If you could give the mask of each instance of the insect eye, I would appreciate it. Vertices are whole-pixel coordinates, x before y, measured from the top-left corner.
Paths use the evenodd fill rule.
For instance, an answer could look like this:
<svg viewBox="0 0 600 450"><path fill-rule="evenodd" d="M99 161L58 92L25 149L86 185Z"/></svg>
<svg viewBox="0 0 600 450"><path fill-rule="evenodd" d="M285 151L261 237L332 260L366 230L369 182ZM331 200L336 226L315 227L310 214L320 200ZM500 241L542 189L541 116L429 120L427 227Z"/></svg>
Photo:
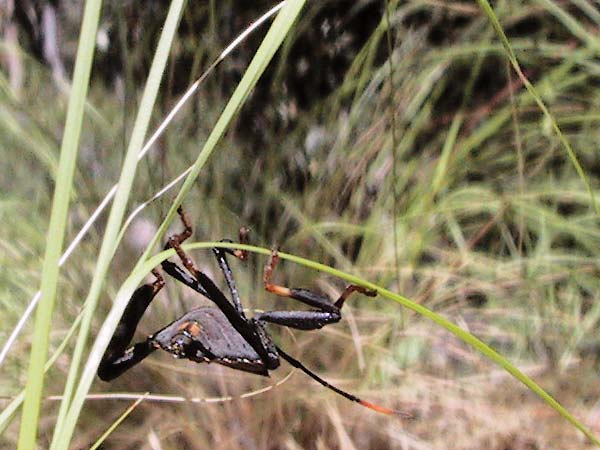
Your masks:
<svg viewBox="0 0 600 450"><path fill-rule="evenodd" d="M191 344L191 337L185 333L181 333L174 336L171 341L168 351L172 353L176 357L181 357L185 356L186 351L186 347Z"/></svg>

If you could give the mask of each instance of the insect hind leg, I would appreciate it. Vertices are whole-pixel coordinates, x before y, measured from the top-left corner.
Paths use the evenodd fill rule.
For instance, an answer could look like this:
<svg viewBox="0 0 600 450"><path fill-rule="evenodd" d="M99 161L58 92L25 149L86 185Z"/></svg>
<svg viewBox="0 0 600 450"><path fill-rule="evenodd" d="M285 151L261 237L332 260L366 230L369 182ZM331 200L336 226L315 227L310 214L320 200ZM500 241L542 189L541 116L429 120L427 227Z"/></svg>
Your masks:
<svg viewBox="0 0 600 450"><path fill-rule="evenodd" d="M152 284L146 284L136 289L126 307L100 363L98 370L98 376L105 381L110 381L138 363L155 350L150 339L136 344L128 348L140 321L143 315L152 301L165 284L164 279L156 269L152 271L156 279Z"/></svg>
<svg viewBox="0 0 600 450"><path fill-rule="evenodd" d="M305 366L299 361L288 354L278 346L276 346L278 352L281 358L285 359L292 366L299 369L314 380L323 386L331 390L349 400L380 413L391 415L396 415L408 418L412 417L410 414L385 407L363 400L358 397L343 390L331 384L317 375Z"/></svg>
<svg viewBox="0 0 600 450"><path fill-rule="evenodd" d="M291 288L275 284L271 282L271 278L278 263L279 258L276 250L273 250L270 258L264 270L263 277L264 286L266 290L276 295L284 297L289 297L316 308L320 311L330 313L334 315L341 315L340 311L348 297L354 292L359 292L368 296L377 296L376 291L352 284L348 285L338 299L334 302L326 295L315 292L308 289L298 288Z"/></svg>

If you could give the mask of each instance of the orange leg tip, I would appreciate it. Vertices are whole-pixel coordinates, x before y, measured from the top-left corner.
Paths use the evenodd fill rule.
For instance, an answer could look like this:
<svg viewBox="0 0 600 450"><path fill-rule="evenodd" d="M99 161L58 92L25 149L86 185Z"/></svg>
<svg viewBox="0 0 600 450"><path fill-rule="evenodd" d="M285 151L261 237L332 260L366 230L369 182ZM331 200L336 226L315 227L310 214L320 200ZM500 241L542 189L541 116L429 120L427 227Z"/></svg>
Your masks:
<svg viewBox="0 0 600 450"><path fill-rule="evenodd" d="M361 405L380 413L399 416L407 419L413 417L411 414L401 411L385 407L372 403L362 400L358 401Z"/></svg>
<svg viewBox="0 0 600 450"><path fill-rule="evenodd" d="M247 258L247 252L243 250L239 250L239 249L233 251L234 256L242 261L245 261Z"/></svg>
<svg viewBox="0 0 600 450"><path fill-rule="evenodd" d="M179 325L181 326L178 327L178 331L182 331L186 329L190 323L191 322L185 322Z"/></svg>
<svg viewBox="0 0 600 450"><path fill-rule="evenodd" d="M276 295L284 297L289 297L292 295L290 289L286 287L271 284L267 283L266 285L265 283L265 289L270 292Z"/></svg>

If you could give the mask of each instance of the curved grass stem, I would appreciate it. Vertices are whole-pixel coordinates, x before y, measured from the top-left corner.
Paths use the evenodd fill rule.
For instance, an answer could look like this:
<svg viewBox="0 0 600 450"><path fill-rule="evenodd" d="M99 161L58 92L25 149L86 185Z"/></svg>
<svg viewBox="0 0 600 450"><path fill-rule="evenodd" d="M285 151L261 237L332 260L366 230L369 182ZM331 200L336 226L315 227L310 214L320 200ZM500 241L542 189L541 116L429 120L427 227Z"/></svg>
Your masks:
<svg viewBox="0 0 600 450"><path fill-rule="evenodd" d="M563 406L532 379L492 348L472 334L466 331L447 319L431 310L407 298L390 291L378 285L351 274L336 269L320 263L287 253L277 252L280 258L345 280L351 283L375 290L380 295L385 298L396 302L431 320L444 328L490 360L497 364L522 383L585 435L591 442L600 447L600 440L582 423L577 419ZM271 249L233 243L211 242L202 242L184 245L183 247L190 250L194 249L218 247L227 248L236 248L270 256ZM163 255L170 252L164 252L154 257L163 259Z"/></svg>

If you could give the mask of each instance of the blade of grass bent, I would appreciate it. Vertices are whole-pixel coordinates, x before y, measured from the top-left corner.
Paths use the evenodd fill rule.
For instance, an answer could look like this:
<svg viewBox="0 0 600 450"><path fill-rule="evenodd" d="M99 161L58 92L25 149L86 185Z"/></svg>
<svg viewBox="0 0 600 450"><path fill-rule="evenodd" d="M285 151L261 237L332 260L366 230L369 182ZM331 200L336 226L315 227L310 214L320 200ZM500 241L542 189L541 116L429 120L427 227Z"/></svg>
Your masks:
<svg viewBox="0 0 600 450"><path fill-rule="evenodd" d="M351 283L375 290L382 296L398 303L431 320L444 328L492 361L497 364L522 383L586 436L592 442L600 448L600 440L582 423L578 420L564 407L532 379L521 371L496 351L479 339L442 316L415 302L361 278L314 261L281 252L277 252L280 259L287 260L318 271L327 273L331 275L345 280ZM272 250L253 246L234 243L212 242L201 242L182 245L186 249L206 249L216 247L242 249L264 255L270 255ZM153 263L157 258L161 262L165 257L174 254L170 251L161 253L152 259ZM155 265L144 264L147 270L151 270Z"/></svg>
<svg viewBox="0 0 600 450"><path fill-rule="evenodd" d="M345 280L351 283L375 290L383 297L396 302L435 322L501 367L532 391L595 444L600 448L600 440L583 424L532 379L522 372L501 355L476 337L440 315L415 302L361 278L314 261L282 252L277 252L280 258ZM125 281L118 292L112 308L99 332L85 370L94 373L99 363L104 350L114 332L114 328L122 315L121 303L126 304L137 287L148 273L166 259L175 255L174 250L170 249L162 252L150 258L138 266ZM236 243L212 242L199 242L182 245L185 250L220 248L242 249L267 256L271 254L271 249Z"/></svg>
<svg viewBox="0 0 600 450"><path fill-rule="evenodd" d="M139 154L145 139L153 108L165 69L172 43L176 33L186 0L173 0L170 6L153 60L138 111L119 180L118 186L109 216L90 289L85 304L84 314L65 388L54 435L50 449L56 450L68 448L84 398L75 396L69 405L97 303L104 280L116 248L116 240L124 215L136 170Z"/></svg>
<svg viewBox="0 0 600 450"><path fill-rule="evenodd" d="M188 191L196 178L201 168L224 133L228 125L250 93L298 16L305 0L289 0L281 10L263 41L245 74L210 135L192 170L167 216L146 252L142 257L136 267L140 266L162 234L175 213L176 207ZM61 430L58 443L50 449L55 450L67 450L76 422L92 382L101 357L129 299L117 296L112 308L97 337L83 371L69 411L65 419L65 429ZM119 198L117 193L115 204ZM134 273L140 273L135 268ZM137 279L136 284L141 280Z"/></svg>
<svg viewBox="0 0 600 450"><path fill-rule="evenodd" d="M41 299L36 315L25 396L18 442L19 450L33 450L36 442L41 397L44 383L44 364L46 360L49 344L49 335L56 294L59 271L58 263L64 241L68 209L77 155L93 57L102 0L90 0L85 3L79 44L74 71L72 91L70 95L53 200L42 273L41 290Z"/></svg>

